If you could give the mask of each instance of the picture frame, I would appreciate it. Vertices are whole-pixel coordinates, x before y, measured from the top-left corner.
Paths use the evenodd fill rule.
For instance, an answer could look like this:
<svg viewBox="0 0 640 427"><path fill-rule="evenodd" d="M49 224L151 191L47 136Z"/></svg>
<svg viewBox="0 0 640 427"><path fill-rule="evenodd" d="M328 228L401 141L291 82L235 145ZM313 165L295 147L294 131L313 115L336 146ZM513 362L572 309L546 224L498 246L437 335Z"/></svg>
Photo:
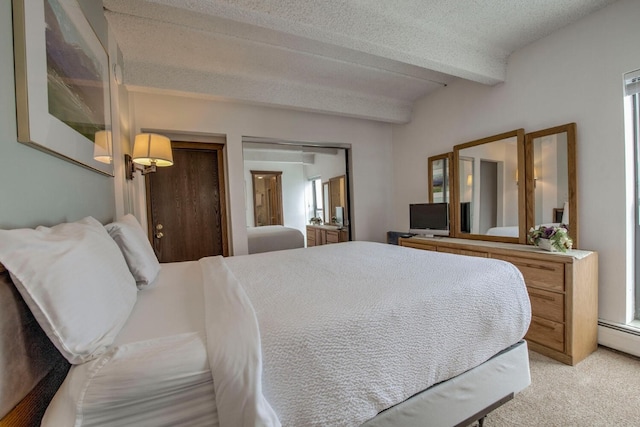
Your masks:
<svg viewBox="0 0 640 427"><path fill-rule="evenodd" d="M564 213L564 209L562 208L553 208L553 222L556 223L562 223L562 218Z"/></svg>
<svg viewBox="0 0 640 427"><path fill-rule="evenodd" d="M104 147L105 139L110 145L111 117L109 61L107 52L85 16L76 0L13 0L14 49L16 89L17 133L18 141L74 163L106 175L113 176L112 146ZM95 138L100 131L103 136ZM108 138L104 137L105 132L109 134Z"/></svg>

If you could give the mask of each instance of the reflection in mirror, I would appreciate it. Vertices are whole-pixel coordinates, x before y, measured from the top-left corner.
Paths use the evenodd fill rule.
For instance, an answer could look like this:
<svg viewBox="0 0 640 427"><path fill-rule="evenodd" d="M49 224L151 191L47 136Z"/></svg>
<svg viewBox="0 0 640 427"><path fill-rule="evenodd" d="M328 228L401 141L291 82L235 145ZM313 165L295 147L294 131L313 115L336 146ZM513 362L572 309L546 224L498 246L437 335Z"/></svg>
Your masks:
<svg viewBox="0 0 640 427"><path fill-rule="evenodd" d="M336 224L340 226L344 226L345 212L348 211L346 192L346 176L342 175L343 176L334 177L329 179L329 207L331 215L331 224Z"/></svg>
<svg viewBox="0 0 640 427"><path fill-rule="evenodd" d="M243 149L246 196L246 222L248 227L274 223L264 215L273 216L269 213L260 214L269 200L269 188L263 188L252 177L251 171L278 171L281 189L281 209L279 221L275 222L290 228L296 228L306 235L306 228L312 217L318 217L328 223L336 215L335 210L331 211L331 179L341 176L344 190L341 194L344 200L343 224L349 226L348 196L346 191L348 187L347 172L347 148L341 148L273 140L267 138L243 137ZM264 195L256 197L256 189Z"/></svg>
<svg viewBox="0 0 640 427"><path fill-rule="evenodd" d="M527 174L527 229L541 225L566 225L576 249L578 242L576 184L575 157L575 123L569 124L526 134Z"/></svg>
<svg viewBox="0 0 640 427"><path fill-rule="evenodd" d="M525 238L524 174L518 174L518 169L524 166L524 131L521 129L454 146L454 160L458 169L457 178L456 219L458 236L468 238L523 243Z"/></svg>
<svg viewBox="0 0 640 427"><path fill-rule="evenodd" d="M254 223L255 227L273 225L283 225L282 204L282 198L281 171L255 171L251 170L254 206Z"/></svg>
<svg viewBox="0 0 640 427"><path fill-rule="evenodd" d="M474 163L472 158L462 157L459 160L459 179L460 185L459 192L460 214L460 231L463 233L471 233L472 213L470 208L473 197L473 181Z"/></svg>
<svg viewBox="0 0 640 427"><path fill-rule="evenodd" d="M430 203L439 203L443 202L450 203L451 162L452 158L452 152L440 155L434 156L428 158L428 178L429 200Z"/></svg>
<svg viewBox="0 0 640 427"><path fill-rule="evenodd" d="M323 206L327 206L328 207L330 206L329 191L329 183L328 181L323 183ZM328 223L331 221L331 214L330 209L324 209L324 211L323 222Z"/></svg>

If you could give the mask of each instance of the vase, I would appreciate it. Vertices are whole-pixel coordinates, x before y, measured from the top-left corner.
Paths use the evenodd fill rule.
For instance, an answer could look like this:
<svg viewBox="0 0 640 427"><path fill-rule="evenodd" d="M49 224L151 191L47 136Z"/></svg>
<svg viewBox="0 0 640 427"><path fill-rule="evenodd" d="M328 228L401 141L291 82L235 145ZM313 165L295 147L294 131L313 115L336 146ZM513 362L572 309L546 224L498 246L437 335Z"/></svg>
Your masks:
<svg viewBox="0 0 640 427"><path fill-rule="evenodd" d="M551 243L549 239L544 239L540 238L537 245L539 248L552 252L556 252L558 251Z"/></svg>

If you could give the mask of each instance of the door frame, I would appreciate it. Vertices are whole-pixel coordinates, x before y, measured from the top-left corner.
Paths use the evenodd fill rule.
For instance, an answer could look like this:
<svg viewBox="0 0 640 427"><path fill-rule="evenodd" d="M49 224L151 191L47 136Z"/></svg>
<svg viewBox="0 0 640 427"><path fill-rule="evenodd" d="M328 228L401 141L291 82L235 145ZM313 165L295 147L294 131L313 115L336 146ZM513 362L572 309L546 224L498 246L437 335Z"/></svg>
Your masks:
<svg viewBox="0 0 640 427"><path fill-rule="evenodd" d="M223 257L229 256L228 232L227 225L226 188L224 165L224 144L200 142L171 141L172 150L178 149L216 152L217 154L219 191L222 240ZM148 238L153 244L153 225L151 203L151 193L149 180L145 178L146 204L147 214Z"/></svg>
<svg viewBox="0 0 640 427"><path fill-rule="evenodd" d="M255 198L256 176L261 175L274 175L276 179L278 190L277 200L279 204L279 213L282 225L284 225L284 208L283 201L282 178L283 171L274 171L254 170L250 170L252 177L252 198L254 210L254 226L257 226L257 209L256 202Z"/></svg>

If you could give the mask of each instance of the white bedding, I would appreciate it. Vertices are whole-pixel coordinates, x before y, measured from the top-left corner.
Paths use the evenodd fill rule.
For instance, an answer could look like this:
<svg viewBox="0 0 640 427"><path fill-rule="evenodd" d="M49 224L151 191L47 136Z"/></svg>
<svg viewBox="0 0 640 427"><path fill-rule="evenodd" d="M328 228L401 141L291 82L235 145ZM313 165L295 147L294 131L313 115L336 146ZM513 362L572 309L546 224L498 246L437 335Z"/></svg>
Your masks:
<svg viewBox="0 0 640 427"><path fill-rule="evenodd" d="M519 237L519 226L505 226L503 227L493 227L489 229L486 233L486 235L494 236L513 237ZM547 224L535 225L536 228L542 225L549 227L550 226L559 226L559 223L549 223Z"/></svg>
<svg viewBox="0 0 640 427"><path fill-rule="evenodd" d="M280 250L300 248L304 247L304 236L300 230L294 228L286 227L279 225L270 225L272 226L247 227L248 245L248 253L252 254Z"/></svg>
<svg viewBox="0 0 640 427"><path fill-rule="evenodd" d="M494 227L487 229L486 235L492 236L515 237L519 237L519 226L505 226L501 227Z"/></svg>
<svg viewBox="0 0 640 427"><path fill-rule="evenodd" d="M504 262L363 242L348 243L230 258L164 265L155 288L141 292L131 318L118 338L115 349L101 359L73 368L47 413L44 425L94 425L122 425L136 419L136 425L217 425L218 411L230 420L242 419L242 411L222 402L223 394L214 396L207 356L203 317L209 318L206 335L227 338L242 357L263 365L261 385L259 365L232 368L250 374L243 379L247 386L260 389L283 425L357 425L426 388L468 370L521 339L530 324L530 305L522 278L516 267ZM215 316L237 315L241 310L221 311L216 305L225 295L215 293L222 289L245 298L249 305L242 309L249 317L254 313L257 324L246 318L232 322L245 328L216 334L211 325L224 325L225 319L215 320ZM211 274L213 282L204 281L205 293L198 282L200 267L208 271L216 261L226 264L229 275ZM236 385L233 372L217 373L216 382L230 384L232 394ZM264 403L259 396L245 404L256 405L255 414L264 414ZM226 347L218 342L209 342L209 358ZM238 360L236 354L222 352L223 360ZM278 424L268 414L264 425ZM163 320L165 310L171 319Z"/></svg>
<svg viewBox="0 0 640 427"><path fill-rule="evenodd" d="M153 286L140 292L135 306L127 322L115 341L112 350L102 357L91 362L72 367L67 377L48 408L42 426L114 426L133 425L140 426L217 425L217 413L213 388L205 346L204 309L201 271L198 262L161 264L161 270Z"/></svg>

